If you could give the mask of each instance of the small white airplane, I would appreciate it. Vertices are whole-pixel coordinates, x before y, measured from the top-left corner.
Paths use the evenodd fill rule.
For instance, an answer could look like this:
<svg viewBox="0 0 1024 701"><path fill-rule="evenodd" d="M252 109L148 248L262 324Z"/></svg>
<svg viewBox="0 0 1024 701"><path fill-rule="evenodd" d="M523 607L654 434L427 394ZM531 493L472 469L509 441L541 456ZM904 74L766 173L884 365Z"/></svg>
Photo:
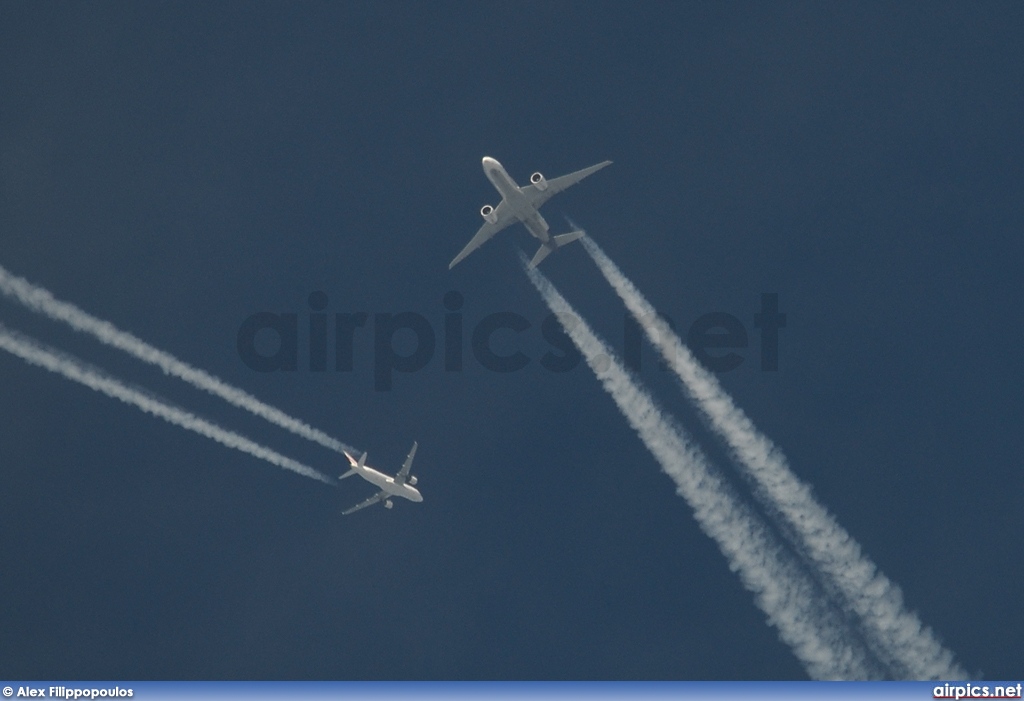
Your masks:
<svg viewBox="0 0 1024 701"><path fill-rule="evenodd" d="M415 441L401 469L395 477L391 477L364 464L368 453L364 452L357 462L348 452L344 452L352 468L338 478L343 479L358 474L365 480L380 488L379 492L359 504L344 511L342 515L347 515L383 500L385 507L389 509L394 507L390 497L401 497L414 502L422 502L422 495L414 486L417 482L417 478L409 474L417 448Z"/></svg>
<svg viewBox="0 0 1024 701"><path fill-rule="evenodd" d="M584 236L583 230L576 230L565 234L550 236L548 225L538 210L549 198L612 163L607 161L548 181L539 171L530 176L530 185L519 187L497 160L484 156L482 163L485 174L503 198L496 208L485 204L480 211L485 222L476 234L450 264L450 269L500 231L517 221L522 222L532 235L541 241L541 247L530 262L530 267L535 267L554 250Z"/></svg>

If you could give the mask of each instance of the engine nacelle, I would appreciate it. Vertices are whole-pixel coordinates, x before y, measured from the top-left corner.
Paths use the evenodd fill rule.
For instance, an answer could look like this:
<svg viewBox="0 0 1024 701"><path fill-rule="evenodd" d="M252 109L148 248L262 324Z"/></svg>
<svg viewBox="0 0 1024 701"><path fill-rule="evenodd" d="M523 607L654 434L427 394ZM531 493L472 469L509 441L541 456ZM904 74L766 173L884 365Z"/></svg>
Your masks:
<svg viewBox="0 0 1024 701"><path fill-rule="evenodd" d="M535 172L530 178L531 183L535 186L537 190L542 191L546 190L548 186L547 182L543 175L539 172Z"/></svg>
<svg viewBox="0 0 1024 701"><path fill-rule="evenodd" d="M389 509L393 508L393 502L389 499L384 502L384 504L385 508Z"/></svg>
<svg viewBox="0 0 1024 701"><path fill-rule="evenodd" d="M497 216L495 212L495 208L488 204L483 206L480 211L481 216L489 223L494 224L497 222Z"/></svg>
<svg viewBox="0 0 1024 701"><path fill-rule="evenodd" d="M411 486L415 486L416 485L418 480L416 476L410 476L408 480L408 484Z"/></svg>

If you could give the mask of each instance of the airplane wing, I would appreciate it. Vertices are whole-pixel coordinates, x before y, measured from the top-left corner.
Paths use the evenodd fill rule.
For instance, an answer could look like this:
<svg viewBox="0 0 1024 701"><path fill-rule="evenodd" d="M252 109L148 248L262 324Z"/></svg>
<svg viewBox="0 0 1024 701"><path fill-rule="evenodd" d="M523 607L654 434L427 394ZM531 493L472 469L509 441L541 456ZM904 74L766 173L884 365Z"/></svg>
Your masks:
<svg viewBox="0 0 1024 701"><path fill-rule="evenodd" d="M449 270L501 230L507 227L517 220L504 200L493 210L496 217L495 223L485 222L471 240L450 264Z"/></svg>
<svg viewBox="0 0 1024 701"><path fill-rule="evenodd" d="M348 515L378 502L387 497L387 491L381 491L355 506L343 511L342 515Z"/></svg>
<svg viewBox="0 0 1024 701"><path fill-rule="evenodd" d="M557 178L547 180L545 190L539 190L534 183L520 188L521 192L526 196L534 208L539 208L554 195L559 193L599 170L611 164L611 160L603 162Z"/></svg>
<svg viewBox="0 0 1024 701"><path fill-rule="evenodd" d="M404 484L407 480L418 445L415 441L401 469L394 479L396 484Z"/></svg>

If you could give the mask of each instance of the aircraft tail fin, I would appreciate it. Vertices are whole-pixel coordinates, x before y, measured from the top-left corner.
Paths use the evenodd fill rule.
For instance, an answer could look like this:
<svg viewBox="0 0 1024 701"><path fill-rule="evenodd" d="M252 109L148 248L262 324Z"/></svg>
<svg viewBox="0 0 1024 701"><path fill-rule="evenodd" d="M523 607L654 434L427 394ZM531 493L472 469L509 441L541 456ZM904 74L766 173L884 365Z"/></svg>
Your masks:
<svg viewBox="0 0 1024 701"><path fill-rule="evenodd" d="M339 477L339 479L344 479L358 472L360 468L364 467L365 462L367 455L365 451L357 462L347 451L343 451L350 463L351 467L348 471Z"/></svg>

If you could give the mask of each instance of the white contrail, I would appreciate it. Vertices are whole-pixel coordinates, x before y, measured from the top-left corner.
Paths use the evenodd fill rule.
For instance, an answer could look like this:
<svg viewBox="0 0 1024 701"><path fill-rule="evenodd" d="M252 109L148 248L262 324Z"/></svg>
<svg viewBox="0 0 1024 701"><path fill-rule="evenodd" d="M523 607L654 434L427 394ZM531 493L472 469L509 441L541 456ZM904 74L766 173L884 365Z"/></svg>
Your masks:
<svg viewBox="0 0 1024 701"><path fill-rule="evenodd" d="M236 433L226 430L191 413L172 406L140 390L133 388L97 369L61 352L45 347L21 334L10 330L0 325L0 348L21 358L29 363L59 374L68 379L131 405L171 423L212 439L217 442L278 466L333 486L337 483L314 469L278 453Z"/></svg>
<svg viewBox="0 0 1024 701"><path fill-rule="evenodd" d="M528 266L525 256L521 260L532 282L637 434L678 488L677 492L689 503L702 530L717 543L733 571L738 573L745 587L755 594L756 603L805 667L810 676L817 679L855 679L878 678L881 674L853 637L808 576L800 568L794 556L779 544L751 509L741 501L680 428L671 423L649 395L628 372L544 276Z"/></svg>
<svg viewBox="0 0 1024 701"><path fill-rule="evenodd" d="M785 531L818 571L830 593L841 598L843 605L860 619L865 636L881 658L892 663L894 675L913 679L956 679L968 676L920 619L905 608L902 593L862 551L858 543L813 496L810 488L791 471L783 454L734 403L712 374L703 368L645 298L591 238L585 237L582 242L594 261L677 376L713 430L725 441L740 468L756 486L756 495L773 514L785 520Z"/></svg>
<svg viewBox="0 0 1024 701"><path fill-rule="evenodd" d="M164 372L223 399L270 422L295 434L338 452L358 452L353 448L261 401L249 394L224 382L204 371L193 367L103 320L97 318L69 303L58 300L48 291L0 267L0 292L33 311L69 325L75 330L89 334L105 344L123 351L144 362L157 366Z"/></svg>

